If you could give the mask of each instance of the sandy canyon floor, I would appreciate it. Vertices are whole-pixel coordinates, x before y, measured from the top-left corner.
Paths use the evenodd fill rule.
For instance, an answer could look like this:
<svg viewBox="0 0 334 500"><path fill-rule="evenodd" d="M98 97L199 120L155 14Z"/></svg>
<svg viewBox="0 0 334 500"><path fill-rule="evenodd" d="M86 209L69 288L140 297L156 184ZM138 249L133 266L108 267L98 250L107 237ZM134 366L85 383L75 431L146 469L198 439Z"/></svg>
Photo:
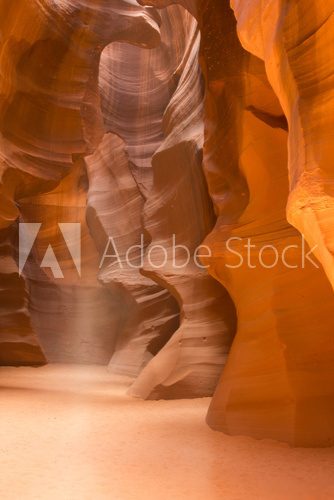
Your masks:
<svg viewBox="0 0 334 500"><path fill-rule="evenodd" d="M291 449L286 445L272 441L257 441L243 437L231 437L211 431L205 424L205 416L210 399L147 402L130 398L126 394L128 379L112 377L103 367L50 365L43 368L0 368L0 499L5 500L59 500L150 500L293 499L310 499L321 500L334 498L334 449Z"/></svg>

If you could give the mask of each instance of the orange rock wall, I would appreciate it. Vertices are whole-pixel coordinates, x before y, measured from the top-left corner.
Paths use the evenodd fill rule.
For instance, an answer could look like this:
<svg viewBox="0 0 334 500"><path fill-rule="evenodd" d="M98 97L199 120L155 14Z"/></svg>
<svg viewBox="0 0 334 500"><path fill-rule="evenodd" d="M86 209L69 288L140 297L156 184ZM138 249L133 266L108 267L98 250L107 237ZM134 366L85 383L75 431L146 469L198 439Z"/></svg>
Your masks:
<svg viewBox="0 0 334 500"><path fill-rule="evenodd" d="M109 364L109 370L134 377L129 393L144 398L172 398L206 396L215 392L208 413L208 425L223 432L283 440L293 445L325 446L333 443L334 394L333 297L332 177L331 173L333 60L329 51L333 44L333 1L289 0L181 0L178 6L169 0L152 0L140 5L133 0L60 1L0 2L0 157L1 163L0 202L0 360L2 364L40 364L57 361ZM39 222L43 225L20 278L18 274L19 222ZM82 272L80 277L58 228L63 221L80 223L82 244ZM56 279L50 269L39 266L50 243L65 277ZM193 254L203 243L212 254L201 257L202 267L191 261L184 266L183 244ZM109 258L101 261L109 238L117 248L122 265ZM126 252L131 245L137 246L129 262ZM137 247L144 238L144 262ZM167 252L165 261L158 248ZM172 242L179 245L175 255Z"/></svg>
<svg viewBox="0 0 334 500"><path fill-rule="evenodd" d="M330 74L330 69L318 54L319 64L314 65L315 46L328 36L327 16L321 7L317 16L314 8L307 9L282 2L253 3L232 1L238 21L238 33L244 45L252 54L242 52L234 29L229 41L220 36L228 15L228 5L205 4L202 13L202 64L207 83L206 141L204 148L204 167L218 216L217 225L205 241L212 249L210 271L229 291L237 308L238 330L229 357L208 413L208 423L215 429L231 433L279 439L295 445L330 445L333 441L333 351L332 346L333 318L333 293L323 269L315 259L313 264L305 257L310 249L301 237L300 231L312 246L318 241L320 247L314 253L323 262L321 251L322 241L309 207L319 191L316 183L306 183L302 180L314 174L302 174L305 142L300 136L301 129L310 142L306 149L311 158L312 140L307 128L317 129L314 118L308 117L307 126L300 128L300 120L313 109L317 116L327 116L320 104L328 95L320 82L315 93L314 82ZM326 163L328 129L321 125L315 147L320 148L319 159L322 165ZM217 40L221 40L221 54L225 56L226 45L231 48L217 68L209 62L219 48ZM308 214L301 225L296 218L296 203ZM330 212L322 202L322 212L328 220ZM290 85L291 71L295 73L295 83ZM252 246L247 254L245 245L249 242ZM294 94L296 82L301 90ZM274 250L279 256L276 266ZM288 109L286 98L288 93L290 102ZM245 181L247 189L240 188ZM320 164L312 170L319 171ZM299 185L304 186L302 195Z"/></svg>

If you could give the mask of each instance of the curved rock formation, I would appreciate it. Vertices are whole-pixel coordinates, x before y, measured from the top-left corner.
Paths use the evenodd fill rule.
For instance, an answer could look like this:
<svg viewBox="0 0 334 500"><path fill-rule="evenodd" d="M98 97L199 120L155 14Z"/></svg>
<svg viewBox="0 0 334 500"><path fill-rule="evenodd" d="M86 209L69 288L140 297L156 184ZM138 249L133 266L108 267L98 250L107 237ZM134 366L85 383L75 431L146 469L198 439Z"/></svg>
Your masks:
<svg viewBox="0 0 334 500"><path fill-rule="evenodd" d="M288 221L304 234L311 248L322 264L329 279L333 286L333 244L328 225L333 213L333 197L331 173L331 161L334 146L332 141L333 115L328 111L332 98L332 91L334 75L334 64L327 51L333 46L334 34L333 2L314 2L307 0L290 4L286 2L274 1L263 5L257 0L251 4L242 0L232 0L231 3L238 21L238 34L245 48L264 60L268 78L281 104L289 124L289 162L290 192L287 209Z"/></svg>
<svg viewBox="0 0 334 500"><path fill-rule="evenodd" d="M169 341L142 372L132 387L130 393L138 396L154 398L196 397L212 394L226 358L234 331L234 310L227 293L209 277L196 255L206 251L199 246L215 221L202 170L203 112L203 100L201 76L197 62L200 39L196 21L192 19L188 39L188 46L180 68L181 75L178 86L165 112L164 121L165 140L153 157L153 185L145 205L145 225L152 239L147 249L143 273L167 287L177 298L181 313L181 325Z"/></svg>
<svg viewBox="0 0 334 500"><path fill-rule="evenodd" d="M179 0L143 0L145 7L132 0L37 0L0 1L0 158L1 162L0 249L1 308L0 361L4 364L42 364L48 361L109 363L110 370L136 377L129 393L145 398L175 398L211 395L222 371L207 417L211 427L230 433L283 440L294 445L325 446L334 442L333 274L333 240L330 226L333 212L331 156L333 65L329 50L333 43L333 2L273 0ZM22 262L18 223L40 224L32 250L25 256L23 277L17 274ZM78 224L81 234L66 235L64 223ZM73 252L78 238L82 247L82 264L76 263Z"/></svg>
<svg viewBox="0 0 334 500"><path fill-rule="evenodd" d="M116 338L122 323L122 302L118 296L104 289L97 280L100 258L86 222L87 180L83 162L77 161L68 175L64 177L57 187L49 192L25 198L20 200L20 221L26 223L32 222L42 224L24 269L24 274L29 290L29 307L32 322L48 362L107 363L113 351ZM70 248L79 242L80 248L80 266L77 270ZM56 269L43 265L48 251L53 252L57 260ZM62 228L69 223L69 234Z"/></svg>
<svg viewBox="0 0 334 500"><path fill-rule="evenodd" d="M104 128L98 92L98 77L100 56L104 47L113 41L125 41L145 47L153 47L160 42L159 24L160 20L154 9L141 7L133 0L100 1L93 4L84 0L76 1L65 0L55 3L48 0L35 0L31 2L21 1L9 4L5 1L0 3L0 24L2 36L0 54L1 75L0 80L0 155L2 162L2 177L1 188L3 199L0 214L0 228L7 230L19 216L21 200L27 199L30 205L48 205L48 199L53 198L61 206L63 202L61 192L50 194L44 202L40 202L39 195L51 191L60 182L63 176L76 171L75 163L77 159L94 151L104 134ZM11 322L4 326L6 347L12 337L16 350L17 339L14 333L19 323L22 309L21 305L10 314ZM59 307L72 308L82 300L70 293L71 305L62 306L61 302L68 302L68 294L53 307L52 302L58 299L58 288L52 290L52 282L49 288L49 304L55 315L59 315ZM25 354L35 348L36 338L31 332L26 338L26 346L16 360L10 355L6 362L26 363ZM13 277L12 284L3 279L3 285L8 292L14 286L21 298L20 304L24 303L24 292L21 281ZM72 176L73 185L65 187L74 200L76 196L75 172ZM35 306L34 296L31 300L45 331L41 309L46 303ZM29 206L30 220L34 222L40 217L40 211ZM39 357L40 362L44 362L44 357L39 349ZM53 220L55 234L58 219ZM51 219L52 208L46 218ZM105 360L107 353L101 354ZM41 285L43 298L44 285ZM82 296L83 303L88 299ZM80 317L80 310L75 313ZM50 358L55 359L50 351Z"/></svg>
<svg viewBox="0 0 334 500"><path fill-rule="evenodd" d="M36 0L29 2L19 0L14 3L1 2L2 37L1 64L6 70L0 81L1 156L8 164L41 178L58 179L72 164L73 155L83 155L93 152L103 135L104 131L99 103L98 78L100 56L104 47L114 41L125 41L145 47L152 47L160 42L158 23L160 19L153 9L140 7L134 0L102 0L92 3L82 0L76 1L66 0L56 3L46 0Z"/></svg>
<svg viewBox="0 0 334 500"><path fill-rule="evenodd" d="M32 327L27 305L27 296L24 279L18 275L18 268L12 254L13 240L15 237L15 226L0 231L0 313L1 322L0 323L0 365L40 365L46 362L44 355L40 347L36 336Z"/></svg>
<svg viewBox="0 0 334 500"><path fill-rule="evenodd" d="M129 303L135 302L126 331L120 335L116 351L110 363L110 369L134 375L156 354L134 384L130 393L143 397L178 397L194 395L206 395L212 393L227 353L233 322L233 308L223 290L201 269L194 265L182 266L183 257L178 255L178 270L173 269L171 244L174 238L177 244L186 245L192 253L213 224L213 216L201 167L202 127L202 93L198 63L199 35L195 19L181 7L171 6L161 12L161 45L152 51L142 51L119 44L113 44L104 51L101 62L100 84L106 128L117 133L126 141L126 149L130 162L127 171L128 181L120 184L117 178L124 178L115 164L119 161L114 153L110 154L102 143L99 153L89 160L88 170L94 170L106 158L115 179L109 190L110 201L103 204L110 212L99 213L99 202L92 185L90 189L95 199L96 213L99 220L105 219L106 234L115 236L114 241L123 261L130 244L140 244L140 234L126 238L123 226L130 227L137 218L137 230L145 231L141 221L142 206L127 209L125 194L122 203L116 201L116 191L122 192L135 182L130 177L129 166L139 190L147 200L143 214L143 223L152 241L147 248L147 237L144 243L146 254L156 261L152 251L156 245L164 245L169 254L169 264L156 271L145 264L144 277L124 263L126 270L120 271L112 265L101 272L101 280L113 288L117 284L128 292ZM177 300L181 309L182 326L162 350L157 354L176 329L175 319L170 325L170 315L177 311L176 305L165 314L166 288ZM183 231L180 213L185 217L191 217L193 221L187 232ZM183 199L181 194L186 188L188 182L195 186L194 193ZM160 333L164 313L168 322L164 327L165 333ZM150 350L143 359L141 352L147 343ZM127 119L135 115L137 119L130 128ZM138 368L131 372L129 361ZM154 310L160 311L158 322ZM113 213L119 220L111 221ZM153 337L155 350L151 350Z"/></svg>
<svg viewBox="0 0 334 500"><path fill-rule="evenodd" d="M110 134L104 139L95 155L88 159L88 172L90 172L89 207L91 231L95 232L99 223L104 227L98 239L104 242L111 237L121 255L123 270L106 260L100 274L100 280L123 297L126 304L124 308L125 323L124 328L118 339L115 352L109 364L109 370L137 377L141 370L166 342L177 328L179 321L179 309L176 301L166 289L140 273L140 255L147 248L148 240L142 219L145 198L152 184L152 173L151 162L152 156L163 140L162 118L178 82L178 68L184 54L188 15L177 6L161 11L161 44L149 51L120 43L109 45L102 54L99 79L102 109L106 130L119 135L125 142ZM124 233L124 227L132 228L128 235ZM127 262L127 253L134 262ZM138 246L129 253L133 245ZM103 243L100 250L103 255Z"/></svg>
<svg viewBox="0 0 334 500"><path fill-rule="evenodd" d="M204 162L208 181L219 216L215 229L206 240L214 255L210 261L210 272L228 288L236 305L238 317L238 329L229 358L209 411L208 422L214 428L234 434L242 434L280 439L295 445L330 445L333 441L333 352L331 339L334 324L331 312L334 306L332 291L322 270L314 259L314 264L307 259L309 249L299 234L287 221L286 206L288 201L288 220L303 232L305 228L295 221L292 198L304 205L306 196L300 197L295 190L289 200L288 161L285 146L289 137L290 184L293 188L298 175L297 150L301 161L303 147L295 123L301 119L299 109L303 104L289 83L290 70L282 55L284 43L298 44L298 35L293 35L299 23L296 18L297 6L286 9L274 2L266 4L242 2L233 2L240 25L239 33L246 46L252 53L265 59L266 72L281 103L288 121L289 135L284 132L286 125L272 91L264 88L265 72L259 60L244 54L238 70L227 57L220 76L214 75L215 87L223 89L221 97L208 93L209 106L221 111L214 116L206 114L208 120ZM212 168L212 147L227 149L229 141L224 109L230 114L231 92L240 103L232 119L239 127L232 144L237 145L235 171L239 168L248 185L247 205L237 202L233 211L221 201L221 190L217 181L220 175L226 186L226 155L215 155L216 162ZM293 48L295 68L302 78L308 77L302 56L309 42L304 43L305 34L300 36L301 49ZM203 32L203 44L209 55L218 49L212 42L212 30L206 39L204 27ZM220 20L215 12L218 33L227 14L222 6ZM317 70L312 65L312 84L322 70L321 64ZM300 83L311 100L310 90L305 81ZM279 85L272 75L279 69L281 73ZM286 92L290 94L290 111L288 112L285 99ZM227 194L233 194L234 182L227 184ZM310 18L301 16L310 30ZM237 81L232 87L229 70ZM326 133L321 129L321 136L326 142ZM212 134L212 121L218 131ZM208 65L207 79L210 80L210 65ZM308 120L308 126L314 126L314 120ZM299 65L295 59L298 51ZM282 33L277 39L277 30ZM305 101L305 110L310 109Z"/></svg>
<svg viewBox="0 0 334 500"><path fill-rule="evenodd" d="M131 169L140 190L145 198L152 185L152 157L164 139L163 124L163 115L177 87L180 78L181 64L187 49L187 43L189 35L189 29L194 19L179 6L172 6L160 11L161 23L161 43L155 48L148 50L143 50L139 47L118 43L109 44L102 53L100 66L99 83L101 98L101 104L106 130L120 136L125 142Z"/></svg>
<svg viewBox="0 0 334 500"><path fill-rule="evenodd" d="M101 270L98 278L119 298L121 304L122 328L118 335L115 351L109 364L111 371L136 377L142 368L168 339L178 325L178 309L173 299L168 292L149 279L139 274L145 245L141 217L144 201L137 184L131 172L124 142L116 135L109 133L104 138L95 154L86 159L89 182L89 193L87 215L87 220L101 257Z"/></svg>
<svg viewBox="0 0 334 500"><path fill-rule="evenodd" d="M205 126L204 169L218 219L214 229L205 241L212 251L212 256L202 258L209 270L230 292L237 309L238 329L228 361L217 389L208 416L209 425L226 432L281 439L297 445L329 445L333 439L333 352L331 348L333 295L325 275L315 259L309 259L309 247L290 223L304 233L310 245L318 244L313 253L320 259L328 277L332 278L331 241L326 225L330 219L331 208L328 160L332 145L329 139L331 118L323 106L330 101L333 69L324 47L331 43L332 6L328 3L316 7L310 2L251 2L236 0L232 2L238 22L238 33L244 46L252 55L243 50L238 39L235 20L227 2L218 3L213 1L183 3L198 19L202 37L200 59L206 85L204 119ZM169 5L169 1L146 2L159 7Z"/></svg>

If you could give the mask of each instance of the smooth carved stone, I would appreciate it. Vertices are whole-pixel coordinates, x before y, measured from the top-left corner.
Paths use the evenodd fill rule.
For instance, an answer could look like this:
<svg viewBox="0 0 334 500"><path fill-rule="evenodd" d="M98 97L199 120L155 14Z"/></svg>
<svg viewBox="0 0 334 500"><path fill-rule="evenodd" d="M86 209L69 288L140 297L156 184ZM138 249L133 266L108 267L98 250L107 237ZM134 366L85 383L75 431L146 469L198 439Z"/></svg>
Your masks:
<svg viewBox="0 0 334 500"><path fill-rule="evenodd" d="M289 162L290 192L287 207L287 218L306 238L310 246L321 263L332 285L334 284L333 263L333 239L329 229L334 210L331 164L334 148L332 137L334 119L330 109L333 93L334 69L333 59L328 55L334 41L334 34L333 2L322 1L315 3L309 0L291 3L275 1L263 3L256 1L251 4L242 0L231 1L238 23L238 33L245 48L264 60L268 78L282 106L289 125Z"/></svg>
<svg viewBox="0 0 334 500"><path fill-rule="evenodd" d="M72 222L82 222L85 214L85 204L65 210L70 198L78 201L75 164L79 159L95 150L105 132L98 88L100 54L108 44L118 41L128 42L146 48L160 44L160 16L151 8L143 8L132 0L100 0L94 3L83 0L76 1L19 0L15 2L0 1L1 46L0 51L0 134L1 182L0 228L7 229L20 217L23 222L21 204L25 206L25 221L36 222L40 217L48 219L50 225L41 236L39 243L54 234L61 217ZM30 306L36 327L50 360L107 361L110 357L117 328L112 314L103 324L92 323L89 328L81 321L83 308L88 313L86 305L88 300L98 308L120 310L117 297L112 297L108 308L106 295L111 295L97 281L98 264L88 263L89 282L82 280L80 289L75 285L75 270L63 242L60 246L60 262L66 269L64 283L57 287L49 273L39 270L40 260L30 261L25 270L34 284L29 288ZM17 359L3 355L4 362L26 363L24 352L16 349ZM87 252L89 262L99 257L91 240ZM54 190L65 175L70 175L65 184L66 195ZM21 277L17 291L24 300L24 291ZM92 350L92 333L95 327L98 335ZM48 201L53 197L60 206L58 214L54 203ZM47 248L37 244L35 255ZM4 280L4 287L10 293L12 285ZM9 343L11 338L9 326L5 328ZM87 227L83 243L89 238ZM17 309L17 315L12 314L13 321L21 313ZM104 327L104 338L99 336ZM47 198L42 193L49 193ZM36 335L32 334L36 343Z"/></svg>
<svg viewBox="0 0 334 500"><path fill-rule="evenodd" d="M112 355L116 339L122 324L122 302L118 296L105 289L97 280L99 270L100 256L86 223L87 181L84 166L79 160L67 175L56 188L48 192L19 200L21 216L19 221L41 223L40 229L24 269L24 274L29 290L29 307L32 323L44 352L49 362L95 363L106 364ZM48 248L53 250L61 276L54 275L55 269L42 265ZM67 223L79 225L79 234L70 226L71 230L67 241L59 226ZM69 249L79 243L80 247L80 266L78 270Z"/></svg>
<svg viewBox="0 0 334 500"><path fill-rule="evenodd" d="M144 369L130 389L130 394L151 399L164 398L198 397L212 394L225 361L234 333L234 308L227 293L201 268L193 260L194 253L214 223L214 217L202 169L203 115L203 96L200 71L197 62L200 39L197 24L193 19L188 36L188 45L181 67L181 74L178 86L165 112L164 119L165 140L153 157L153 186L147 197L144 212L145 226L153 240L147 249L143 273L165 286L177 299L181 314L180 326L167 343ZM187 258L180 244L190 251L191 259L185 264ZM173 243L180 246L174 252ZM159 249L167 252L166 259Z"/></svg>
<svg viewBox="0 0 334 500"><path fill-rule="evenodd" d="M319 63L315 63L309 46L315 42L318 48L319 37L311 31L313 10L309 2L291 4L285 10L280 2L251 2L235 1L234 5L239 24L239 35L246 48L255 55L265 59L265 66L254 81L254 60L259 71L261 67L258 59L243 53L238 70L226 59L219 78L214 74L214 81L221 80L222 97L211 95L209 109L219 109L219 113L206 114L207 138L204 153L204 165L210 190L220 215L215 229L205 240L212 250L213 259L204 259L210 266L210 272L228 288L236 306L238 318L238 328L229 357L208 413L208 422L213 428L232 434L243 434L261 438L273 438L302 446L325 446L333 443L334 403L334 352L332 348L333 316L333 294L328 280L314 257L314 264L304 257L310 249L290 222L303 232L308 229L316 240L320 233L306 221L304 227L297 223L291 203L292 198L308 207L313 199L297 196L300 175L304 179L304 151L308 155L318 148L321 164L326 164L327 146L327 115L318 106L318 99L327 99L327 94L321 92L322 83L313 98L311 86L322 79L326 67L323 52L318 50ZM231 117L238 126L233 139L236 150L235 168L246 181L245 204L236 203L233 212L219 199L219 171L224 180L228 156L216 155L215 168L212 167L212 145L225 150L229 140L226 117L231 111L231 93L240 103ZM211 31L206 38L204 27L202 33L203 45L206 49L209 79L210 67L208 56L217 50L217 45L212 43L212 23L205 22L203 27L210 25ZM284 120L276 121L284 113L277 108L277 97L287 118L289 134L285 132ZM222 6L220 20L216 10L217 33L227 15ZM317 114L324 117L325 128L314 125ZM265 73L276 93L264 89ZM229 251L225 243L232 237L239 238L231 245L234 253ZM253 246L248 256L245 246L250 238ZM307 176L312 177L312 164L309 160ZM325 23L320 30L319 39L327 28ZM232 88L230 76L238 77ZM287 51L286 43L296 44ZM327 207L326 216L329 220L331 210ZM277 265L273 249L279 254ZM305 138L301 137L300 119ZM289 157L285 149L289 140ZM227 192L234 190L232 181ZM296 72L293 83L290 72ZM270 246L258 254L265 244ZM282 262L282 256L286 257L287 265ZM313 22L320 24L316 15ZM312 183L314 188L317 193L317 183ZM245 263L240 266L240 255ZM292 54L298 52L298 60ZM264 265L259 262L260 255Z"/></svg>
<svg viewBox="0 0 334 500"><path fill-rule="evenodd" d="M187 245L192 253L212 226L214 218L201 167L201 150L203 137L202 116L202 88L197 60L199 43L197 24L193 17L181 7L171 6L161 12L161 46L149 51L140 51L133 46L129 49L118 43L106 48L101 58L100 83L102 106L106 127L124 139L130 165L120 168L122 161L116 145L107 152L107 137L96 154L89 159L88 171L94 172L94 181L90 178L90 200L95 206L97 219L102 223L107 234L116 236L117 250L121 244L121 255L123 260L129 243L140 242L139 237L124 234L124 227L129 231L137 219L137 230L148 232L152 241L149 247L145 239L146 252L157 265L160 257L155 258L151 251L155 244L162 244L169 253L169 265L153 273L146 261L143 272L147 278L125 266L121 271L111 265L102 272L101 279L109 286L122 288L129 301L130 315L127 332L121 335L114 355L110 363L110 369L133 375L139 373L138 368L148 364L130 390L131 394L142 397L179 397L211 394L226 358L233 331L234 314L232 305L224 290L202 270L190 265L178 270L171 268L171 244L174 231L178 243ZM179 331L175 320L168 334L159 334L163 321L170 320L161 304L162 315L155 320L154 307L158 297L156 290L163 290L163 297L169 292L175 297L181 310L182 325ZM147 199L144 210L144 198L133 209L121 194L127 186L136 192L134 181L129 176L129 167L141 194ZM105 190L107 179L113 173L113 182L104 194L95 192L98 180ZM181 193L188 192L187 181L196 186L194 194L189 193L183 200ZM181 214L192 221L187 232L182 231L184 226ZM143 350L151 337L144 364L139 349ZM99 172L103 159L110 168ZM129 127L130 116L136 116L138 120ZM146 300L141 295L141 290L146 293ZM107 219L107 205L111 214ZM178 263L184 259L179 254ZM140 222L142 215L145 228ZM153 169L150 163L153 154ZM160 235L156 230L161 225Z"/></svg>
<svg viewBox="0 0 334 500"><path fill-rule="evenodd" d="M218 221L205 242L212 249L212 257L203 259L212 275L228 289L235 304L238 318L238 329L228 360L209 410L208 421L213 428L230 433L280 439L295 445L325 446L333 443L333 404L334 352L332 348L333 316L333 296L329 281L333 284L332 239L330 229L331 214L333 210L331 165L333 117L330 111L333 75L333 60L328 54L333 42L333 5L329 2L316 3L307 0L298 2L231 0L238 26L227 2L184 2L179 2L195 14L201 31L200 61L206 86L204 112L204 169ZM161 8L172 3L167 0L144 2ZM313 257L314 262L305 257L315 244L314 253L324 267ZM271 244L281 257L276 266L273 250ZM281 262L282 255L288 256L288 266ZM248 239L253 246L247 254ZM304 233L309 246L300 237ZM230 246L230 238L236 238Z"/></svg>
<svg viewBox="0 0 334 500"><path fill-rule="evenodd" d="M103 136L104 130L99 103L98 78L100 56L104 47L114 41L125 41L145 47L152 47L160 42L158 23L160 18L153 9L140 7L134 0L101 0L93 3L82 0L76 1L65 0L56 3L46 0L18 1L14 3L2 2L0 6L0 17L2 25L1 65L7 68L0 78L0 112L1 156L11 165L43 178L57 178L72 165L72 155L92 153Z"/></svg>
<svg viewBox="0 0 334 500"><path fill-rule="evenodd" d="M102 53L100 66L99 85L101 96L101 104L106 130L120 136L125 142L126 151L129 158L131 170L142 194L145 198L152 186L153 171L151 166L153 154L157 151L164 140L163 119L165 111L177 88L186 54L189 31L194 24L194 18L181 7L174 5L160 11L161 23L160 31L161 37L161 44L151 50L143 50L139 47L118 43L109 44Z"/></svg>
<svg viewBox="0 0 334 500"><path fill-rule="evenodd" d="M146 52L137 47L118 43L110 45L104 50L101 59L99 81L102 109L106 129L121 137L124 142L110 134L104 138L97 152L87 160L90 181L88 219L96 241L105 242L107 237L112 237L123 264L123 268L107 259L100 275L100 280L124 299L124 328L118 338L116 348L109 365L110 371L136 376L169 339L179 325L179 308L175 299L168 290L151 279L143 276L140 271L140 264L135 270L127 260L126 254L133 245L140 245L144 239L143 251L148 245L147 232L143 223L145 216L143 210L145 199L152 185L153 175L150 159L163 140L163 114L177 86L180 75L179 69L186 49L186 34L194 19L180 7L174 6L161 12L161 45ZM140 263L140 256L132 251L130 257ZM101 254L105 250L101 243Z"/></svg>
<svg viewBox="0 0 334 500"><path fill-rule="evenodd" d="M216 430L262 438L272 438L303 446L326 446L334 443L333 255L334 247L331 226L334 211L331 160L334 152L332 100L334 69L330 50L333 44L333 1L230 0L198 0L141 0L145 7L132 0L17 0L13 2L0 2L0 269L1 289L0 360L2 364L42 364L48 361L109 363L110 370L136 377L129 393L146 399L206 396L215 392L208 414L208 423ZM20 278L18 273L18 222L39 222L43 225ZM58 224L66 222L80 223L82 241L82 276L78 272ZM59 283L50 267L40 267L49 244L54 251L64 278ZM185 263L184 247L193 254L204 241L212 254ZM111 237L113 260L104 252ZM141 263L142 234L145 257Z"/></svg>
<svg viewBox="0 0 334 500"><path fill-rule="evenodd" d="M140 272L143 229L141 217L144 201L130 168L124 142L115 134L106 134L97 151L86 159L89 182L87 220L92 234L100 251L102 268L99 275L100 281L120 299L122 319L122 327L116 340L115 351L109 363L109 369L113 372L136 377L152 357L167 341L178 326L179 312L176 302L168 292L150 279L143 276Z"/></svg>
<svg viewBox="0 0 334 500"><path fill-rule="evenodd" d="M28 311L27 302L27 292L25 288L25 283L22 277L19 277L16 263L12 256L15 243L15 236L14 227L9 229L0 231L0 315L1 319L0 326L0 365L41 365L47 363L44 354L39 346L38 340L32 327Z"/></svg>

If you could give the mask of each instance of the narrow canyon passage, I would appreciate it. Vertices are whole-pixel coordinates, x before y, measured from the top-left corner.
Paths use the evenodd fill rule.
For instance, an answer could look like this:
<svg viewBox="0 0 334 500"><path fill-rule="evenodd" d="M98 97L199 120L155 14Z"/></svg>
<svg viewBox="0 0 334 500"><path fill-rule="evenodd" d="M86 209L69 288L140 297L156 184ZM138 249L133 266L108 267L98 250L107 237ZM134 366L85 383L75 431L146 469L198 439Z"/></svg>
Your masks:
<svg viewBox="0 0 334 500"><path fill-rule="evenodd" d="M103 366L55 365L38 368L0 368L1 386L0 413L0 499L5 500L94 500L148 500L157 498L161 500L180 499L204 500L239 499L330 499L334 497L334 485L332 479L334 467L334 454L332 449L297 449L269 440L258 441L243 437L231 437L212 431L204 422L210 398L171 401L144 401L126 396L129 378L112 376Z"/></svg>
<svg viewBox="0 0 334 500"><path fill-rule="evenodd" d="M334 57L334 0L0 0L0 500L334 500L334 231Z"/></svg>

